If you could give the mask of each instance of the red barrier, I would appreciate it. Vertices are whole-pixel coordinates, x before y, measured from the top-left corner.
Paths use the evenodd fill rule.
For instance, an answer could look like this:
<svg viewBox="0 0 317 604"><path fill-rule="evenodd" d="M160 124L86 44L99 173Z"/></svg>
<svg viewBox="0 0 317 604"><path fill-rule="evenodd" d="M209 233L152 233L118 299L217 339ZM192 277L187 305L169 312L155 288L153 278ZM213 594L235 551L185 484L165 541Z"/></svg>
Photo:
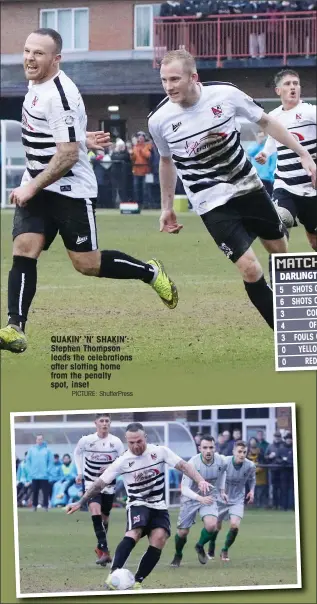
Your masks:
<svg viewBox="0 0 317 604"><path fill-rule="evenodd" d="M259 14L227 15L210 16L204 20L200 20L189 17L164 18L154 18L154 65L158 66L163 55L169 50L184 48L200 59L204 58L216 60L218 68L222 66L222 61L228 59L278 57L283 58L283 64L287 64L287 57L300 56L308 57L317 55L317 16L315 10L310 12L274 13Z"/></svg>

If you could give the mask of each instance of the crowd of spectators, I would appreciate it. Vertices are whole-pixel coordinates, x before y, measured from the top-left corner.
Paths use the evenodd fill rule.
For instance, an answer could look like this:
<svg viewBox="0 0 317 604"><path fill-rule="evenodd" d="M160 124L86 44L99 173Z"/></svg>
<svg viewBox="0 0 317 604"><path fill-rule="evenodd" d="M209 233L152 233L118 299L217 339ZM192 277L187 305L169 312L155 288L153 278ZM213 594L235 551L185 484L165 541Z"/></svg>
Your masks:
<svg viewBox="0 0 317 604"><path fill-rule="evenodd" d="M23 460L17 460L17 472L16 476L17 486L17 503L19 507L32 507L35 512L40 504L46 511L50 507L62 506L79 499L83 492L83 488L82 484L76 484L77 471L70 455L66 452L61 459L58 453L53 454L47 444L44 440L42 435L37 435L35 444L29 448L25 455Z"/></svg>
<svg viewBox="0 0 317 604"><path fill-rule="evenodd" d="M142 131L138 131L130 140L124 141L119 138L104 151L93 152L89 151L88 155L96 176L98 188L97 208L118 208L120 203L133 201L138 203L140 209L160 209L159 161L160 157L156 146L151 139L149 135ZM184 192L181 182L177 181L176 194L183 194Z"/></svg>
<svg viewBox="0 0 317 604"><path fill-rule="evenodd" d="M170 18L181 17L194 17L198 19L204 19L214 15L229 14L262 14L276 12L294 12L311 11L316 10L316 0L183 0L181 1L167 0L161 4L160 11L160 17Z"/></svg>
<svg viewBox="0 0 317 604"><path fill-rule="evenodd" d="M280 48L281 29L278 25L281 16L286 13L299 13L298 18L304 17L301 13L308 11L316 11L317 5L317 0L185 0L181 1L167 0L161 4L160 11L161 22L157 19L160 26L158 30L158 46L167 50L172 50L181 46L185 47L196 56L211 57L216 56L219 50L222 57L229 59L238 54L248 52L250 57L254 59L264 59L267 55L267 37L270 36L272 48L268 51L278 55ZM235 18L235 23L240 18L245 23L250 22L249 26L244 27L248 41L242 43L235 29L231 28L229 19L221 32L220 37L217 43L217 36L215 31L197 27L191 28L170 29L170 24L182 21L186 24L186 17L199 21L214 21L215 16L231 16ZM287 31L288 45L288 51L293 55L305 53L308 57L312 52L313 33L306 21L304 29L298 30L291 24ZM269 21L268 27L264 27L263 21ZM242 50L243 45L249 46Z"/></svg>
<svg viewBox="0 0 317 604"><path fill-rule="evenodd" d="M293 447L292 434L289 432L285 433L283 438L279 430L274 434L273 443L268 443L265 439L264 431L258 430L256 436L249 439L247 458L254 462L256 466L256 477L255 500L254 505L257 507L270 507L277 510L285 510L294 509L294 489L293 466ZM235 442L241 440L241 431L238 429L234 429L231 436L230 430L225 430L218 434L216 445L216 451L220 454L227 456L232 455ZM199 432L194 436L198 451L202 433Z"/></svg>
<svg viewBox="0 0 317 604"><path fill-rule="evenodd" d="M116 208L122 202L136 201L140 208L160 208L160 193L158 172L159 160L159 155L156 147L145 132L139 131L126 142L119 138L105 151L89 152L89 157L97 179L98 191L97 208Z"/></svg>

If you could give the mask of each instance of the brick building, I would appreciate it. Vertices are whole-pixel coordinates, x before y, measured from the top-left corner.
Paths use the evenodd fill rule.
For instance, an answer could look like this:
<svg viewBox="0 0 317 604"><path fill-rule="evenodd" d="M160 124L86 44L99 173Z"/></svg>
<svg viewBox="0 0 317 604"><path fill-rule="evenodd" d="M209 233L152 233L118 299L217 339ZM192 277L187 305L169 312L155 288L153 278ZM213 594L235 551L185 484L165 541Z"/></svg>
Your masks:
<svg viewBox="0 0 317 604"><path fill-rule="evenodd" d="M88 129L103 128L123 137L129 137L139 129L146 129L146 115L163 98L158 69L153 69L153 18L159 14L161 1L154 0L148 3L141 0L44 0L0 0L1 14L1 62L2 118L19 120L22 100L26 90L26 84L21 63L24 42L30 32L39 27L52 27L60 32L64 41L62 68L77 84L83 95L89 120ZM201 81L220 79L235 83L257 99L274 99L274 105L269 103L264 107L271 110L276 104L272 87L273 75L281 66L266 59L262 69L243 63L236 62L234 68L228 64L217 70L215 61L199 62L199 68ZM305 98L314 98L316 93L316 79L313 67L301 60L299 64Z"/></svg>

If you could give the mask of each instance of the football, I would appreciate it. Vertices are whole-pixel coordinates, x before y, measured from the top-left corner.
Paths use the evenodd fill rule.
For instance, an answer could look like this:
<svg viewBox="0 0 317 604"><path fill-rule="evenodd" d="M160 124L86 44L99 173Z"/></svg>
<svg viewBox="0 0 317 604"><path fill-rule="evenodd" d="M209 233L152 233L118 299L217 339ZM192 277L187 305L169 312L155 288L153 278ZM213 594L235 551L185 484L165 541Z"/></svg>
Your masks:
<svg viewBox="0 0 317 604"><path fill-rule="evenodd" d="M123 568L121 569L117 569L111 574L107 580L107 584L110 589L117 590L127 590L132 588L135 582L134 575L127 569Z"/></svg>

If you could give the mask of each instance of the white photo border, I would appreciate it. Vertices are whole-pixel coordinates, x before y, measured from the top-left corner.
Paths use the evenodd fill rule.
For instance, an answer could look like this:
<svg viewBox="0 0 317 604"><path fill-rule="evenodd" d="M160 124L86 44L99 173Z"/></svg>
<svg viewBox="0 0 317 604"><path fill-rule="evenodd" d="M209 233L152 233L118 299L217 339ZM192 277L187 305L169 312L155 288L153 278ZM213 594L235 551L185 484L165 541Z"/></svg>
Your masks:
<svg viewBox="0 0 317 604"><path fill-rule="evenodd" d="M282 589L298 589L302 588L300 533L299 498L298 487L298 464L297 447L296 406L294 402L281 403L221 405L185 406L161 407L152 408L153 412L185 411L194 410L207 410L211 408L232 409L242 408L285 407L291 408L291 412L293 443L294 475L295 530L296 546L297 580L296 584L216 587L204 587L156 589L142 589L141 594L180 593L207 592L250 591ZM106 409L89 409L87 410L62 410L19 412L10 412L11 454L14 533L16 598L33 598L93 596L110 596L136 594L135 590L113 591L96 591L29 593L25 594L20 592L20 566L18 524L18 513L15 489L16 479L15 452L15 417L56 415L70 415L99 413ZM129 412L145 412L149 410L142 408L122 408L118 409L112 408L107 409L111 415Z"/></svg>

